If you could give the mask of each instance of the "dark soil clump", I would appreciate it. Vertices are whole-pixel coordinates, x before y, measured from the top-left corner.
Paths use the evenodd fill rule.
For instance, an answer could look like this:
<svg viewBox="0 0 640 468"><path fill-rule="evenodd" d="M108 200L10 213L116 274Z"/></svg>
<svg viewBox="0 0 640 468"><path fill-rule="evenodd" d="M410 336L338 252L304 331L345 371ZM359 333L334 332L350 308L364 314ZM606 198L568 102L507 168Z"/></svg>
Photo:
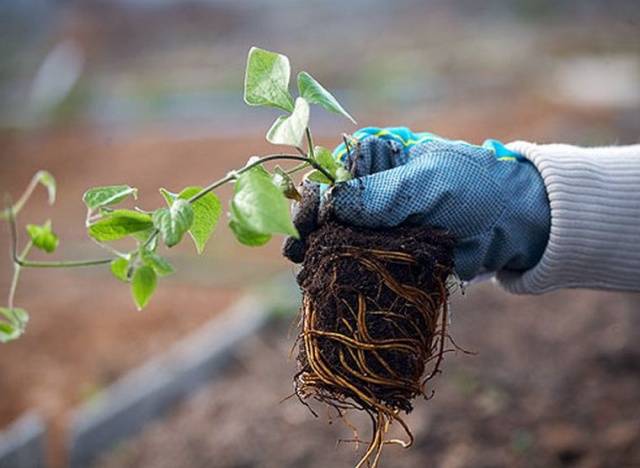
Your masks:
<svg viewBox="0 0 640 468"><path fill-rule="evenodd" d="M299 369L294 381L297 395L303 400L310 397L329 404L341 415L350 408L366 411L372 419L374 432L367 451L358 466L369 463L375 466L384 443L396 443L407 447L412 441L411 433L398 415L400 411L411 412L413 398L425 394L425 384L437 372L444 350L447 320L448 279L453 270L454 239L444 232L423 227L401 227L377 231L345 226L330 221L310 235L302 269L297 278L303 293L300 342L298 359ZM409 441L385 440L384 436L392 421L398 421L408 433Z"/></svg>

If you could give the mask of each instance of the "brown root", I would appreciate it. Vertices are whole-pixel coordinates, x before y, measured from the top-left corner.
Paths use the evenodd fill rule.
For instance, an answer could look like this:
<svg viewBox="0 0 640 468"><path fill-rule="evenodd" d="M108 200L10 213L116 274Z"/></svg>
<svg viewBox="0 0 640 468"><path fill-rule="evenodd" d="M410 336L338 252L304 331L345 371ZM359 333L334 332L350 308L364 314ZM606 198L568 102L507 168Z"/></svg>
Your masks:
<svg viewBox="0 0 640 468"><path fill-rule="evenodd" d="M423 228L402 227L384 231L371 231L328 223L311 235L305 259L298 280L303 292L298 361L300 370L294 378L295 392L302 401L311 398L329 405L341 416L349 409L361 410L369 415L373 427L372 438L357 468L364 466L377 467L384 444L394 444L409 448L413 442L413 435L399 413L412 411L412 400L419 395L426 396L426 383L439 372L445 350L447 336L447 280L453 269L452 253L454 240L445 233ZM406 434L406 440L385 438L393 421L399 424Z"/></svg>

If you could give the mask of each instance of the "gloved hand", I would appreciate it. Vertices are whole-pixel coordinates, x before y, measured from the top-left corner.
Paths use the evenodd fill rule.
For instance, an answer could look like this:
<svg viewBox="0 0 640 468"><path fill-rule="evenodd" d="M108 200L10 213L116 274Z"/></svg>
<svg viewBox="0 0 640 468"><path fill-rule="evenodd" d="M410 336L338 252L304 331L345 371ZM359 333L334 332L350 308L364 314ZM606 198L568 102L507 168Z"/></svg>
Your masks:
<svg viewBox="0 0 640 468"><path fill-rule="evenodd" d="M457 273L462 280L470 280L479 274L501 270L526 270L534 266L542 255L548 239L550 227L550 207L541 176L531 163L494 140L489 140L481 147L458 141L449 141L428 133L413 133L405 128L364 128L353 134L360 144L350 152L341 144L334 152L334 156L346 163L355 178L327 189L320 198L320 186L306 182L303 188L303 201L294 209L294 221L302 237L301 242L291 238L285 242L284 255L299 263L304 257L305 237L317 226L318 212L329 213L342 223L372 228L392 227L405 223L416 225L429 225L446 229L456 237L455 264Z"/></svg>

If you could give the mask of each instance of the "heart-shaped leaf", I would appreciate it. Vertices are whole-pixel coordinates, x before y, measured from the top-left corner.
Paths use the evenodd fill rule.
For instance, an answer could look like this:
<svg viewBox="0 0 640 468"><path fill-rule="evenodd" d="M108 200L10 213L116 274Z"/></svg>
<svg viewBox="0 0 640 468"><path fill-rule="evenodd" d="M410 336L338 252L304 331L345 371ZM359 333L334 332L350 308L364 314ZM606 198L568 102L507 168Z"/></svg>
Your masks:
<svg viewBox="0 0 640 468"><path fill-rule="evenodd" d="M95 239L101 242L118 240L130 235L141 232L153 227L153 222L150 215L132 210L115 210L88 226L88 234Z"/></svg>
<svg viewBox="0 0 640 468"><path fill-rule="evenodd" d="M331 112L342 115L350 120L355 124L357 123L353 118L340 104L335 97L310 75L306 72L299 72L297 79L299 92L301 97L305 98L309 103L318 105Z"/></svg>
<svg viewBox="0 0 640 468"><path fill-rule="evenodd" d="M119 257L111 261L110 266L111 271L113 276L118 279L124 282L129 282L130 280L129 276L130 266L129 260L125 258Z"/></svg>
<svg viewBox="0 0 640 468"><path fill-rule="evenodd" d="M189 229L193 223L194 217L193 207L185 200L177 198L169 208L162 208L155 211L153 215L153 224L160 232L167 247L171 247L179 243L184 235Z"/></svg>
<svg viewBox="0 0 640 468"><path fill-rule="evenodd" d="M41 170L36 173L34 178L47 189L48 195L48 200L50 205L54 204L56 197L56 182L54 177L47 171Z"/></svg>
<svg viewBox="0 0 640 468"><path fill-rule="evenodd" d="M203 252L207 242L214 231L221 214L222 210L221 204L218 197L214 193L209 193L192 203L194 216L193 224L189 230L189 233L193 240L199 255ZM176 198L187 200L203 190L201 187L193 186L184 189L178 194L172 193L164 189L160 189L163 196L170 206Z"/></svg>
<svg viewBox="0 0 640 468"><path fill-rule="evenodd" d="M279 117L274 123L268 132L266 137L269 142L276 144L295 146L301 146L309 120L309 106L306 100L300 97L295 100L295 106L293 111L290 115Z"/></svg>
<svg viewBox="0 0 640 468"><path fill-rule="evenodd" d="M351 179L351 174L343 166L340 162L336 160L329 149L319 146L314 147L314 157L316 162L327 172L331 175L336 182L343 182ZM319 170L314 170L306 176L307 179L318 183L327 184L331 184L332 182L328 177Z"/></svg>
<svg viewBox="0 0 640 468"><path fill-rule="evenodd" d="M139 268L134 272L131 284L131 290L133 298L138 310L142 310L148 303L157 285L157 277L156 273L152 267L145 265Z"/></svg>
<svg viewBox="0 0 640 468"><path fill-rule="evenodd" d="M290 66L288 58L283 55L255 47L249 50L245 75L244 94L244 99L247 104L255 106L272 106L289 112L293 110L293 99L288 90L290 75Z"/></svg>
<svg viewBox="0 0 640 468"><path fill-rule="evenodd" d="M262 167L257 167L239 175L235 187L234 195L231 204L231 217L230 226L240 241L249 245L260 245L269 240L266 236L276 233L281 233L298 237L298 233L291 220L287 201L277 185L275 185L270 175Z"/></svg>
<svg viewBox="0 0 640 468"><path fill-rule="evenodd" d="M231 208L231 218L229 222L229 227L234 234L237 240L244 245L251 246L262 246L269 242L272 236L269 234L263 234L250 230L237 212Z"/></svg>
<svg viewBox="0 0 640 468"><path fill-rule="evenodd" d="M315 161L332 175L336 176L335 175L338 168L343 167L339 162L335 160L330 150L324 147L316 146L314 149L314 153Z"/></svg>
<svg viewBox="0 0 640 468"><path fill-rule="evenodd" d="M90 189L85 192L83 196L83 201L89 210L92 211L103 207L115 205L130 196L137 198L137 189L126 185L113 185L115 186L95 187Z"/></svg>
<svg viewBox="0 0 640 468"><path fill-rule="evenodd" d="M160 276L166 276L171 274L175 271L169 261L157 254L153 252L146 251L142 253L142 259L145 264L153 268L156 273Z"/></svg>

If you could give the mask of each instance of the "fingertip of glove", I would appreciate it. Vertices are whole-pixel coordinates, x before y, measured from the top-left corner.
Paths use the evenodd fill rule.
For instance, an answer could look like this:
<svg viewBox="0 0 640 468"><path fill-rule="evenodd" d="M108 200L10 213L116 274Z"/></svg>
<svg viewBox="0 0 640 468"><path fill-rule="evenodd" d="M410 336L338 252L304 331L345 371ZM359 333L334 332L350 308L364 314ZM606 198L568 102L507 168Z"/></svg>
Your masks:
<svg viewBox="0 0 640 468"><path fill-rule="evenodd" d="M320 206L318 217L320 224L333 220L349 223L358 213L363 208L362 197L365 187L362 178L358 178L337 184L329 189L324 197Z"/></svg>
<svg viewBox="0 0 640 468"><path fill-rule="evenodd" d="M316 229L317 225L318 212L320 203L320 189L318 184L307 182L302 185L301 197L301 201L294 204L292 211L293 223L298 230L302 238L306 237L309 233Z"/></svg>
<svg viewBox="0 0 640 468"><path fill-rule="evenodd" d="M323 194L322 205L331 203L338 199L349 198L359 195L365 188L365 176L351 179L347 181L341 182L333 186Z"/></svg>
<svg viewBox="0 0 640 468"><path fill-rule="evenodd" d="M361 177L392 168L398 165L402 161L401 156L404 150L402 146L394 140L385 139L375 136L371 136L359 142L357 147L353 149L345 161L345 165L354 177Z"/></svg>
<svg viewBox="0 0 640 468"><path fill-rule="evenodd" d="M306 251L306 244L304 240L296 239L292 237L287 237L283 243L282 248L282 254L293 263L303 263Z"/></svg>

